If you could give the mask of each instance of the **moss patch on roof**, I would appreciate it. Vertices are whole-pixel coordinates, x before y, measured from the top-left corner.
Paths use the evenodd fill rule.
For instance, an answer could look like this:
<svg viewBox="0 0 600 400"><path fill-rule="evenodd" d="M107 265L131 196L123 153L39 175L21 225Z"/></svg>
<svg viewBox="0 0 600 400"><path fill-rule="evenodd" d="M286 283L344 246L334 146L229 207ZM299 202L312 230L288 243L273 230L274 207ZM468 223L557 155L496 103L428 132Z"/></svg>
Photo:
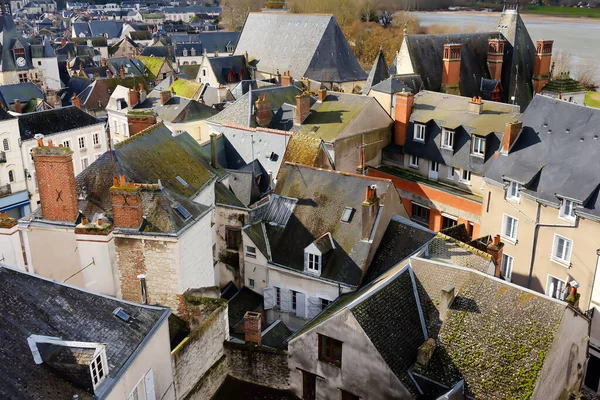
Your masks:
<svg viewBox="0 0 600 400"><path fill-rule="evenodd" d="M585 92L586 88L577 81L571 78L568 73L560 74L557 79L553 79L548 82L543 88L543 92L561 93L566 93Z"/></svg>
<svg viewBox="0 0 600 400"><path fill-rule="evenodd" d="M288 162L301 164L311 166L313 167L320 151L322 140L300 133L295 133L291 137L285 152L282 163Z"/></svg>
<svg viewBox="0 0 600 400"><path fill-rule="evenodd" d="M148 72L148 78L152 80L156 80L159 73L163 65L167 61L163 58L156 57L140 56L135 57L142 62L146 68Z"/></svg>
<svg viewBox="0 0 600 400"><path fill-rule="evenodd" d="M171 85L168 90L173 92L177 95L183 97L191 99L197 99L201 90L203 85L200 83L185 79L176 79Z"/></svg>
<svg viewBox="0 0 600 400"><path fill-rule="evenodd" d="M584 100L584 104L589 107L591 107L600 108L600 92L591 92L591 91L586 93Z"/></svg>

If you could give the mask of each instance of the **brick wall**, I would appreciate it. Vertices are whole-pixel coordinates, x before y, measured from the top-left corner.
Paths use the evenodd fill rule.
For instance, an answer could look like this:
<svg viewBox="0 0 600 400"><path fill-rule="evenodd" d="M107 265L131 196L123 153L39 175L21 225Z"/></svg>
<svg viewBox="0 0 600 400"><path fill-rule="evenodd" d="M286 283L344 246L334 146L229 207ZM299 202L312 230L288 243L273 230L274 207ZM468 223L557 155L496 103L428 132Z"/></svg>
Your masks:
<svg viewBox="0 0 600 400"><path fill-rule="evenodd" d="M156 124L157 120L155 116L143 117L134 117L128 116L127 119L129 134L130 137L149 127Z"/></svg>
<svg viewBox="0 0 600 400"><path fill-rule="evenodd" d="M227 357L229 375L238 379L278 389L290 389L290 375L287 352L280 350L272 349L250 345L225 342L225 353Z"/></svg>
<svg viewBox="0 0 600 400"><path fill-rule="evenodd" d="M113 219L115 227L126 228L132 228L136 229L140 227L142 223L142 202L139 190L118 190L121 188L110 188L111 196Z"/></svg>

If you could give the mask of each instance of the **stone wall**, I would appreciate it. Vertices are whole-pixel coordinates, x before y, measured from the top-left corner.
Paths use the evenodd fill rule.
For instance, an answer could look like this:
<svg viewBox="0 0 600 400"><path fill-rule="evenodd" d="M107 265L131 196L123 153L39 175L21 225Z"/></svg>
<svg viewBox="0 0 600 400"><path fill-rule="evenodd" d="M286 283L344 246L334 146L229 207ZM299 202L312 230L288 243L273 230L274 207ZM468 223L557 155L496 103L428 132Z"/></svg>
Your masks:
<svg viewBox="0 0 600 400"><path fill-rule="evenodd" d="M272 388L279 389L290 389L290 383L289 381L290 375L287 352L286 351L230 342L225 342L224 346L228 364L228 371L229 375L238 379L262 385L267 385Z"/></svg>

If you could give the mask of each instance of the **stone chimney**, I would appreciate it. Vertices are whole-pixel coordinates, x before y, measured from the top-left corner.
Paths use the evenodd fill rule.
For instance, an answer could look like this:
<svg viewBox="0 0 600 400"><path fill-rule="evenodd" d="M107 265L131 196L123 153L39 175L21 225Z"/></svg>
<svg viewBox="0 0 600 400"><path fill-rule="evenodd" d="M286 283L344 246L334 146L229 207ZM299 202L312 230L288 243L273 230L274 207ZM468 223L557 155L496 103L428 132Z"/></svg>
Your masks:
<svg viewBox="0 0 600 400"><path fill-rule="evenodd" d="M500 235L496 235L491 242L488 244L486 249L487 253L491 255L495 262L495 272L493 276L500 277L501 273L502 259L504 242L503 244L500 240Z"/></svg>
<svg viewBox="0 0 600 400"><path fill-rule="evenodd" d="M503 139L502 148L501 153L508 153L513 145L522 129L522 125L523 125L521 121L511 122L507 123L505 127L505 131Z"/></svg>
<svg viewBox="0 0 600 400"><path fill-rule="evenodd" d="M140 187L133 184L133 182L127 182L124 175L120 175L118 178L114 178L113 186L110 189L112 208L114 226L120 228L139 229L143 221L142 210L142 204Z"/></svg>
<svg viewBox="0 0 600 400"><path fill-rule="evenodd" d="M396 101L394 113L394 143L397 145L404 146L405 144L408 127L414 103L414 96L411 92L407 92L403 89L401 93L396 93L395 97Z"/></svg>
<svg viewBox="0 0 600 400"><path fill-rule="evenodd" d="M42 135L35 135L38 142L38 147L34 147L31 151L37 176L39 193L42 212L42 217L47 220L67 222L75 223L79 213L74 170L72 156L72 149L65 147L54 147L52 141L48 141L48 145L44 146Z"/></svg>
<svg viewBox="0 0 600 400"><path fill-rule="evenodd" d="M81 109L81 102L79 97L74 93L72 99L71 98L72 104L72 105L79 109Z"/></svg>
<svg viewBox="0 0 600 400"><path fill-rule="evenodd" d="M160 92L160 104L163 105L171 98L171 92L167 90Z"/></svg>
<svg viewBox="0 0 600 400"><path fill-rule="evenodd" d="M130 89L128 92L128 104L130 108L131 108L140 103L140 92L134 89Z"/></svg>
<svg viewBox="0 0 600 400"><path fill-rule="evenodd" d="M210 136L211 161L211 164L213 168L219 168L218 159L217 141L217 137L218 135L214 133L211 133Z"/></svg>
<svg viewBox="0 0 600 400"><path fill-rule="evenodd" d="M244 316L244 321L245 341L250 344L261 345L261 336L262 332L261 327L261 321L262 317L261 313L255 312L247 311Z"/></svg>
<svg viewBox="0 0 600 400"><path fill-rule="evenodd" d="M318 101L321 102L325 101L328 92L327 89L319 89L318 92Z"/></svg>
<svg viewBox="0 0 600 400"><path fill-rule="evenodd" d="M129 135L132 136L156 124L157 120L156 114L151 110L140 110L138 113L134 110L128 112L127 117Z"/></svg>
<svg viewBox="0 0 600 400"><path fill-rule="evenodd" d="M377 185L370 185L366 187L366 194L365 199L361 206L362 208L362 229L361 240L365 241L369 241L371 234L373 228L378 214L379 208L379 199L377 196Z"/></svg>
<svg viewBox="0 0 600 400"><path fill-rule="evenodd" d="M444 321L454 299L455 295L455 288L450 285L446 285L442 290L440 301L439 310L439 320Z"/></svg>
<svg viewBox="0 0 600 400"><path fill-rule="evenodd" d="M310 93L305 92L301 95L296 95L296 109L295 124L302 124L307 117L309 117L311 104L310 103L311 98Z"/></svg>
<svg viewBox="0 0 600 400"><path fill-rule="evenodd" d="M469 102L467 106L467 110L469 113L478 114L482 114L483 110L483 102L481 97L473 97Z"/></svg>
<svg viewBox="0 0 600 400"><path fill-rule="evenodd" d="M445 44L443 51L442 91L443 92L451 94L460 94L459 86L461 66L461 62L462 44Z"/></svg>
<svg viewBox="0 0 600 400"><path fill-rule="evenodd" d="M553 45L553 41L549 40L536 41L536 53L534 58L533 79L534 93L540 93L550 78L550 73Z"/></svg>
<svg viewBox="0 0 600 400"><path fill-rule="evenodd" d="M265 93L261 99L260 95L258 99L255 103L256 116L255 117L257 124L262 127L269 127L272 118L271 111L271 104L267 97Z"/></svg>
<svg viewBox="0 0 600 400"><path fill-rule="evenodd" d="M502 39L488 39L488 49L487 62L490 73L491 79L498 81L500 81L502 76L502 72L504 51L505 41Z"/></svg>
<svg viewBox="0 0 600 400"><path fill-rule="evenodd" d="M431 359L435 350L436 346L435 340L432 338L428 338L418 349L417 358L416 363L424 367L426 367Z"/></svg>
<svg viewBox="0 0 600 400"><path fill-rule="evenodd" d="M281 86L290 86L293 84L293 80L291 76L289 71L284 71L283 75L281 77L281 83L280 81Z"/></svg>
<svg viewBox="0 0 600 400"><path fill-rule="evenodd" d="M16 99L14 100L15 112L21 114L22 112L22 105L19 99Z"/></svg>

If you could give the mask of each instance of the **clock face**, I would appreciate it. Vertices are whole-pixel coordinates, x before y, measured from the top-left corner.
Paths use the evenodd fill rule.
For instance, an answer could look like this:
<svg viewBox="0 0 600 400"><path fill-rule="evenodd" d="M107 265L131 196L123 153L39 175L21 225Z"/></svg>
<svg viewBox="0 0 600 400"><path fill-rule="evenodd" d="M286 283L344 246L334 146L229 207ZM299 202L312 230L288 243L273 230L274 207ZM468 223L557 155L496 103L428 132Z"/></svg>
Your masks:
<svg viewBox="0 0 600 400"><path fill-rule="evenodd" d="M16 59L16 63L18 67L24 67L26 65L26 61L25 58L21 57L19 57Z"/></svg>

